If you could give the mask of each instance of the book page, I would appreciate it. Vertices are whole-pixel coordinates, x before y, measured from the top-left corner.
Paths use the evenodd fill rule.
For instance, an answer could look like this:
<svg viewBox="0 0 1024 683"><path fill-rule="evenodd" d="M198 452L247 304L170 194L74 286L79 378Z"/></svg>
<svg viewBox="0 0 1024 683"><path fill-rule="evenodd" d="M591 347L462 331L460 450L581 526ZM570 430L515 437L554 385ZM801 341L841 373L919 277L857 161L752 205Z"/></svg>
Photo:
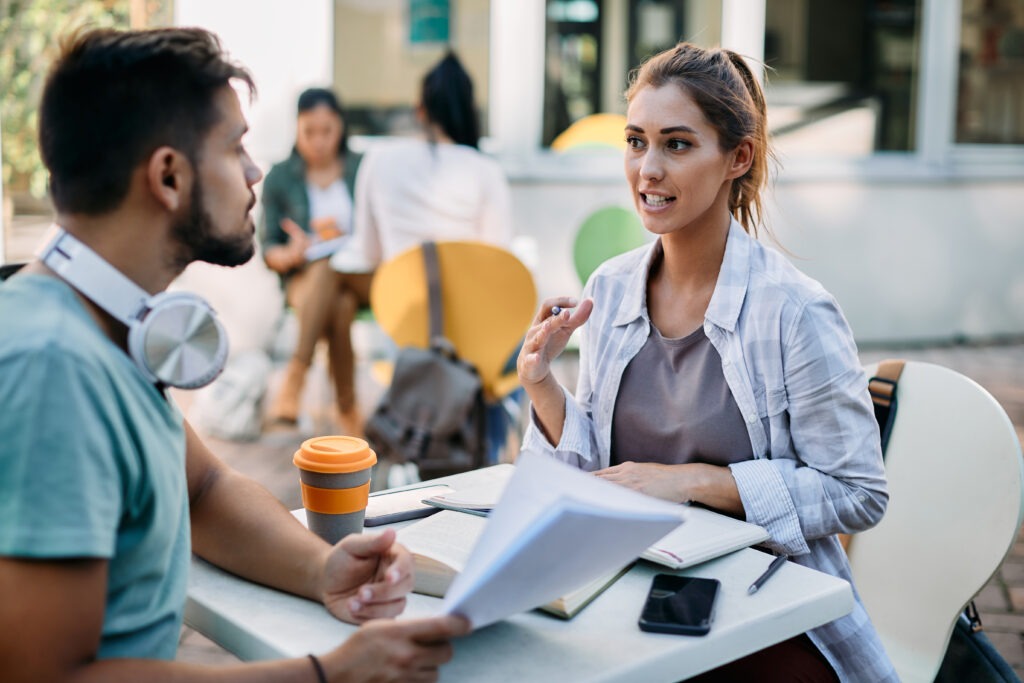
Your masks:
<svg viewBox="0 0 1024 683"><path fill-rule="evenodd" d="M397 534L397 541L408 548L413 553L436 560L458 572L462 571L473 547L488 522L488 518L443 510L436 514L399 530Z"/></svg>
<svg viewBox="0 0 1024 683"><path fill-rule="evenodd" d="M463 614L478 628L516 613L538 607L598 577L612 572L636 558L645 548L680 524L684 513L681 506L658 500L610 483L541 454L525 452L518 457L516 470L464 567L449 589L443 607L444 612Z"/></svg>
<svg viewBox="0 0 1024 683"><path fill-rule="evenodd" d="M432 496L430 500L439 504L444 507L457 508L463 508L474 510L489 511L495 507L500 499L508 482L515 470L515 466L510 464L502 464L488 469L494 472L489 480L472 487L459 488L451 492Z"/></svg>

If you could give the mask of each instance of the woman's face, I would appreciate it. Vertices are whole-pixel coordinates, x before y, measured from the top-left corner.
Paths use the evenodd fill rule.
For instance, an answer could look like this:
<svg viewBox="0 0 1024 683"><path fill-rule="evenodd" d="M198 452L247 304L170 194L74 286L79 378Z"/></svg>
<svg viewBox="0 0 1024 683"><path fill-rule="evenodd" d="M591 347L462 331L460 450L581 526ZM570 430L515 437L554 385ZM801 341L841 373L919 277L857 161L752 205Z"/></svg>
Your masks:
<svg viewBox="0 0 1024 683"><path fill-rule="evenodd" d="M727 214L731 180L743 174L748 166L737 167L737 151L724 152L720 149L718 135L690 95L681 87L672 83L659 87L645 86L633 96L627 111L625 170L636 208L646 229L660 236L692 226L704 225L704 221L722 221Z"/></svg>
<svg viewBox="0 0 1024 683"><path fill-rule="evenodd" d="M297 120L297 126L296 147L301 157L311 166L323 165L332 161L336 158L344 124L341 118L328 105L318 105L311 109L299 113Z"/></svg>

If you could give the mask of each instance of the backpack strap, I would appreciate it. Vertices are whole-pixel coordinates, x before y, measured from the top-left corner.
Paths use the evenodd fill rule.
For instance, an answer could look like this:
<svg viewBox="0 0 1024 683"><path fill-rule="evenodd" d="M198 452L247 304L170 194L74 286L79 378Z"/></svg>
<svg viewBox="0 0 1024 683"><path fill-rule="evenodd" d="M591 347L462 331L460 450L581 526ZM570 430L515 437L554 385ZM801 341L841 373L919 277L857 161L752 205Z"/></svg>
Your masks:
<svg viewBox="0 0 1024 683"><path fill-rule="evenodd" d="M899 378L905 365L905 361L900 359L888 359L880 362L875 376L870 379L868 385L874 408L874 413L880 429L882 455L884 457L897 410L897 387Z"/></svg>
<svg viewBox="0 0 1024 683"><path fill-rule="evenodd" d="M429 334L428 339L432 346L436 340L444 338L443 313L439 260L436 243L432 241L422 243L422 249L428 289Z"/></svg>

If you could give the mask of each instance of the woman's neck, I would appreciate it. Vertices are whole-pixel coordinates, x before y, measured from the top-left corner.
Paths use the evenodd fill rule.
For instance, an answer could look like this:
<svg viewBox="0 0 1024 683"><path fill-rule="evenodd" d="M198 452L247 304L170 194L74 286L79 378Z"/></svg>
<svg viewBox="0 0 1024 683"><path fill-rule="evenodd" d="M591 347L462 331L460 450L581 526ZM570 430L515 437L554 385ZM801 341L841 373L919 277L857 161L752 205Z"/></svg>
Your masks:
<svg viewBox="0 0 1024 683"><path fill-rule="evenodd" d="M682 293L705 288L709 283L713 286L717 279L724 255L731 220L731 216L726 213L720 218L703 222L701 225L693 225L686 229L666 235L661 237L664 256L660 275Z"/></svg>
<svg viewBox="0 0 1024 683"><path fill-rule="evenodd" d="M343 163L341 159L336 157L330 160L315 164L306 163L306 180L322 188L326 187L342 177L343 173Z"/></svg>
<svg viewBox="0 0 1024 683"><path fill-rule="evenodd" d="M425 131L426 137L429 142L440 144L453 144L454 140L446 134L440 125L429 120L425 125Z"/></svg>
<svg viewBox="0 0 1024 683"><path fill-rule="evenodd" d="M651 273L648 283L648 311L652 321L663 335L677 338L685 336L701 326L713 293L723 261L731 218L725 213L723 222L716 220L685 230L661 236L663 256Z"/></svg>

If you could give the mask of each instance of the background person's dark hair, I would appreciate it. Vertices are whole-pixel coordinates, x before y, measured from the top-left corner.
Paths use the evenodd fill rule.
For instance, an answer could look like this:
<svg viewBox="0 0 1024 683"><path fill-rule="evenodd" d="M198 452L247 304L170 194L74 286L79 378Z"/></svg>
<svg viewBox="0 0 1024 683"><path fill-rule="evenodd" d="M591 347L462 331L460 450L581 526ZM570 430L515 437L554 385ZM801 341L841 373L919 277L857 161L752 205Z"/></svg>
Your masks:
<svg viewBox="0 0 1024 683"><path fill-rule="evenodd" d="M127 195L132 171L160 146L168 145L186 154L195 165L203 138L217 121L214 94L234 78L244 81L252 95L256 89L248 71L228 60L215 35L198 28L176 28L141 31L80 30L62 39L60 55L51 68L44 87L39 114L39 140L42 159L50 173L50 193L57 211L97 215L115 209Z"/></svg>
<svg viewBox="0 0 1024 683"><path fill-rule="evenodd" d="M341 156L348 152L348 128L345 113L339 98L332 90L321 88L308 88L300 94L297 104L297 114L312 110L318 106L326 106L342 120L342 132L338 147L338 155Z"/></svg>
<svg viewBox="0 0 1024 683"><path fill-rule="evenodd" d="M450 51L433 69L424 76L421 88L421 103L429 120L439 125L446 135L456 143L478 148L480 133L480 128L474 104L472 80L454 53Z"/></svg>

